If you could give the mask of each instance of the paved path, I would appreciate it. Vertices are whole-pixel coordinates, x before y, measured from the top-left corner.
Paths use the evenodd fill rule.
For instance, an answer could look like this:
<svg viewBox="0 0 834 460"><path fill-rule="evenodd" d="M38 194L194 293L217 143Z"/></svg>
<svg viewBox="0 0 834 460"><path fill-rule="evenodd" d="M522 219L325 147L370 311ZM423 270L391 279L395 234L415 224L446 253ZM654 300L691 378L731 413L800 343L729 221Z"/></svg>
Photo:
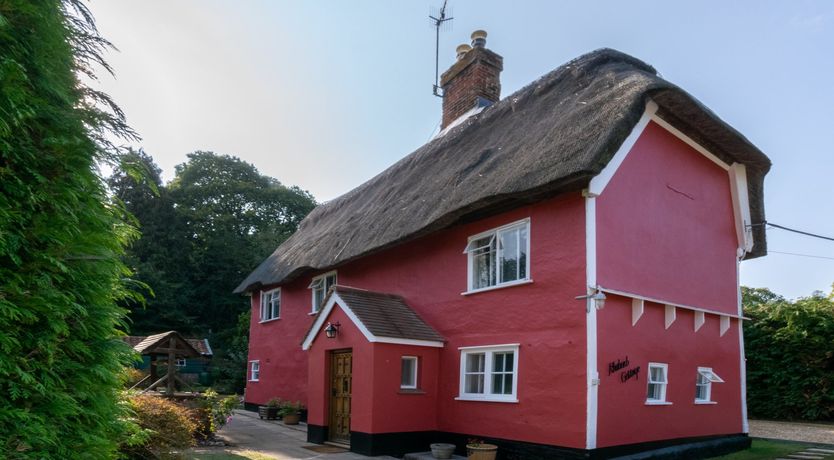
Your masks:
<svg viewBox="0 0 834 460"><path fill-rule="evenodd" d="M231 423L225 426L218 432L218 436L224 439L237 450L248 450L271 456L279 460L300 459L345 460L367 460L369 457L350 452L327 454L316 453L303 447L306 446L318 446L306 442L306 425L288 426L278 421L260 420L256 413L242 410L236 410ZM380 460L397 460L392 457L382 456L373 458ZM208 449L200 449L205 452L217 451L218 449Z"/></svg>
<svg viewBox="0 0 834 460"><path fill-rule="evenodd" d="M759 438L776 439L805 442L810 443L834 445L834 424L801 423L755 420L749 420L749 436Z"/></svg>

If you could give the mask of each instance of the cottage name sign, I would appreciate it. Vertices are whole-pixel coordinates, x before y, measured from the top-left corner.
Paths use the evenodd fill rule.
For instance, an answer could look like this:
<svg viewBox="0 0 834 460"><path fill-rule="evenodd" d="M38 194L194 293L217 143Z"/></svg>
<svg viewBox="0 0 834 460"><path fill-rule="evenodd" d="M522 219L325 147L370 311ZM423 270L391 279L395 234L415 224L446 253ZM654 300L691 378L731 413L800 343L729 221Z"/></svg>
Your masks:
<svg viewBox="0 0 834 460"><path fill-rule="evenodd" d="M627 355L623 360L619 359L609 362L608 367L608 374L609 376L619 371L620 381L624 383L633 378L635 379L639 379L640 366L628 369L630 362Z"/></svg>

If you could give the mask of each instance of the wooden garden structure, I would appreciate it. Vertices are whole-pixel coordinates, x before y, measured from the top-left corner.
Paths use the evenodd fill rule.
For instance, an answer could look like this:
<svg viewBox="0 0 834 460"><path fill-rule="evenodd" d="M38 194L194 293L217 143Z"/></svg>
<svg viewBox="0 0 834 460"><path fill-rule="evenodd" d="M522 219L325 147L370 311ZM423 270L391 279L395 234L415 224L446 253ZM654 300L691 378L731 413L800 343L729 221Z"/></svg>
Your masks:
<svg viewBox="0 0 834 460"><path fill-rule="evenodd" d="M138 387L147 381L152 382L142 393L150 391L165 383L166 394L173 395L176 388L176 383L187 386L188 384L178 377L176 363L177 359L182 359L201 356L199 352L184 338L177 331L169 331L164 333L148 336L141 342L134 346L134 350L150 357L150 370L149 375L136 384L133 388ZM156 364L159 360L167 362L167 373L159 377Z"/></svg>

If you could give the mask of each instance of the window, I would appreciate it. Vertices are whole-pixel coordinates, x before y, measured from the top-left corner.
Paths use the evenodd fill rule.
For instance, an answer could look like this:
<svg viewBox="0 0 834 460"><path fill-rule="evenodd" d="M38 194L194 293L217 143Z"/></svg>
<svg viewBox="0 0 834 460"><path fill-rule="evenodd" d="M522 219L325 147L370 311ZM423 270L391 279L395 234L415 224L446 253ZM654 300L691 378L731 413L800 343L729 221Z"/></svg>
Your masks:
<svg viewBox="0 0 834 460"><path fill-rule="evenodd" d="M417 389L418 358L413 356L403 356L401 362L401 382L400 389Z"/></svg>
<svg viewBox="0 0 834 460"><path fill-rule="evenodd" d="M529 219L471 237L464 252L468 255L468 290L473 291L529 280Z"/></svg>
<svg viewBox="0 0 834 460"><path fill-rule="evenodd" d="M186 365L186 359L181 358L177 358L176 361L176 366L179 367L185 367Z"/></svg>
<svg viewBox="0 0 834 460"><path fill-rule="evenodd" d="M712 403L711 396L711 387L712 383L723 383L724 381L718 375L713 372L711 368L701 367L697 368L695 403Z"/></svg>
<svg viewBox="0 0 834 460"><path fill-rule="evenodd" d="M666 402L667 373L668 365L661 363L649 363L648 386L646 404L665 404Z"/></svg>
<svg viewBox="0 0 834 460"><path fill-rule="evenodd" d="M281 291L279 287L278 289L263 292L261 296L260 313L260 321L262 322L280 318L280 295Z"/></svg>
<svg viewBox="0 0 834 460"><path fill-rule="evenodd" d="M312 291L312 313L318 312L321 307L329 289L337 283L336 271L330 272L313 278L309 287Z"/></svg>
<svg viewBox="0 0 834 460"><path fill-rule="evenodd" d="M517 402L517 366L518 344L481 347L465 347L461 349L460 393L457 399L466 400L476 400Z"/></svg>
<svg viewBox="0 0 834 460"><path fill-rule="evenodd" d="M254 361L250 361L250 372L249 381L259 381L260 368L258 360L252 360Z"/></svg>

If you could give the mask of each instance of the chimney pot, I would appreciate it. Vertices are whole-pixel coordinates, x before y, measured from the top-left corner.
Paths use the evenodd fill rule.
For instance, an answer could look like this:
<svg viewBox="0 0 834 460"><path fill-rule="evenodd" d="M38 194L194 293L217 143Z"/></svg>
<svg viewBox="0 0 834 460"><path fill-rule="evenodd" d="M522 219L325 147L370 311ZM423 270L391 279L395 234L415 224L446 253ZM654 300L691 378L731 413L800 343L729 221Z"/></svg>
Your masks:
<svg viewBox="0 0 834 460"><path fill-rule="evenodd" d="M487 32L484 30L475 30L471 35L471 39L472 47L485 47L486 43Z"/></svg>
<svg viewBox="0 0 834 460"><path fill-rule="evenodd" d="M470 45L466 44L460 44L456 49L456 56L457 60L459 60L463 58L467 52L471 50L472 49Z"/></svg>

